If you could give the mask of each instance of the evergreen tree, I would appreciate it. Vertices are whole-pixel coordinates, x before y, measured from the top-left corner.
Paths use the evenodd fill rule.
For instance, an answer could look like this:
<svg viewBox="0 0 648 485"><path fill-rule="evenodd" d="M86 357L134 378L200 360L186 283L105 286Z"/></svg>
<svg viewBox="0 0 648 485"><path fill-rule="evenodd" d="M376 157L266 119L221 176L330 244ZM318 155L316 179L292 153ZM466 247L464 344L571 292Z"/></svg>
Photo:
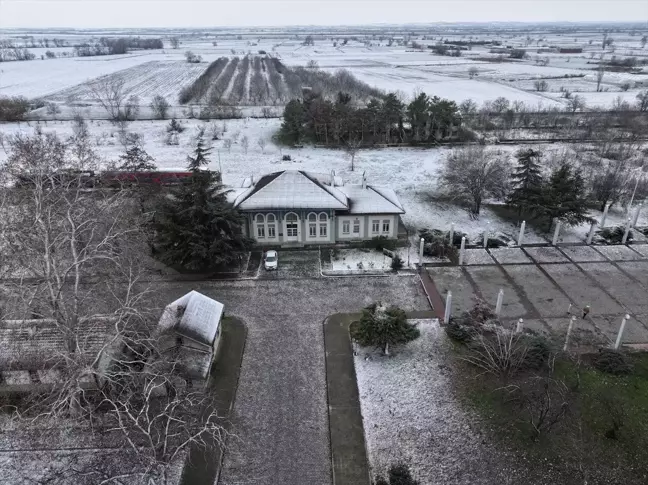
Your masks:
<svg viewBox="0 0 648 485"><path fill-rule="evenodd" d="M286 106L284 110L283 121L279 133L279 137L284 143L291 144L301 143L304 132L304 106L299 100L293 99Z"/></svg>
<svg viewBox="0 0 648 485"><path fill-rule="evenodd" d="M124 154L120 155L119 160L120 158L121 164L118 168L119 170L140 172L145 171L152 171L157 169L155 161L147 152L137 145L135 145L128 148Z"/></svg>
<svg viewBox="0 0 648 485"><path fill-rule="evenodd" d="M420 335L419 330L408 323L404 310L397 307L387 307L378 302L364 309L360 320L353 322L350 328L351 337L362 346L374 346L383 349L384 355L389 355L389 346L395 344L406 343L415 339Z"/></svg>
<svg viewBox="0 0 648 485"><path fill-rule="evenodd" d="M397 464L391 466L389 470L389 480L387 480L381 476L377 477L373 485L419 485L419 482L412 477L409 467L404 464Z"/></svg>
<svg viewBox="0 0 648 485"><path fill-rule="evenodd" d="M541 174L539 161L542 156L542 152L532 149L521 150L516 153L518 164L511 175L511 184L512 190L507 199L507 204L516 208L519 220L523 213L533 215L537 215L540 209L543 185L543 179Z"/></svg>
<svg viewBox="0 0 648 485"><path fill-rule="evenodd" d="M550 228L551 224L555 218L560 219L564 223L568 225L575 225L592 220L587 215L587 202L585 188L585 182L579 169L574 170L569 166L565 164L553 171L548 182L544 184L542 193L541 204L543 215L549 219L548 223Z"/></svg>
<svg viewBox="0 0 648 485"><path fill-rule="evenodd" d="M242 251L248 250L252 243L251 239L242 235L241 228L243 217L227 200L227 192L221 183L220 173L204 169L210 163L208 158L210 150L204 143L204 135L202 131L198 135L193 155L188 156L188 168L193 174L182 184L173 190L169 197L162 198L162 207L156 215L156 248L160 259L167 264L186 268L192 270L209 270L219 265L234 262Z"/></svg>

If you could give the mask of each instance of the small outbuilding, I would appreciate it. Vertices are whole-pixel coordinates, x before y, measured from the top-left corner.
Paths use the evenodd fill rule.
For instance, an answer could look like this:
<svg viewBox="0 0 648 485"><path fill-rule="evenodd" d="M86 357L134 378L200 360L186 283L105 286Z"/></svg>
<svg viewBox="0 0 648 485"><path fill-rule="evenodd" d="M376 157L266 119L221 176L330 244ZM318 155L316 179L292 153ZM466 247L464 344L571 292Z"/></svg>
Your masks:
<svg viewBox="0 0 648 485"><path fill-rule="evenodd" d="M221 331L220 326L224 308L223 304L196 291L191 291L182 297L167 305L159 322L158 327L160 334L161 352L173 353L174 359L180 363L189 378L208 379L212 366L217 354Z"/></svg>

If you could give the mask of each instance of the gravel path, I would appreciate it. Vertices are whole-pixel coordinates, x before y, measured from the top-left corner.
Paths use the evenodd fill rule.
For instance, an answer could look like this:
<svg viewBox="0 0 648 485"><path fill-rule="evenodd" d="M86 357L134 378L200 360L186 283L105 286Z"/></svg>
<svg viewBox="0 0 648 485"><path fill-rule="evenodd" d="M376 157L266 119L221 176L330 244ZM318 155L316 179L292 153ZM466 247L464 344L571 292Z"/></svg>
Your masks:
<svg viewBox="0 0 648 485"><path fill-rule="evenodd" d="M328 315L340 312L355 312L377 299L396 304L407 310L429 310L417 278L392 276L387 278L294 279L267 281L218 282L198 285L195 289L224 303L227 314L238 316L248 325L248 335L234 411L233 431L236 436L229 445L219 483L223 485L257 485L274 483L285 485L330 485L331 481L324 347L322 325ZM175 290L171 284L168 290L182 294L187 286L178 284Z"/></svg>

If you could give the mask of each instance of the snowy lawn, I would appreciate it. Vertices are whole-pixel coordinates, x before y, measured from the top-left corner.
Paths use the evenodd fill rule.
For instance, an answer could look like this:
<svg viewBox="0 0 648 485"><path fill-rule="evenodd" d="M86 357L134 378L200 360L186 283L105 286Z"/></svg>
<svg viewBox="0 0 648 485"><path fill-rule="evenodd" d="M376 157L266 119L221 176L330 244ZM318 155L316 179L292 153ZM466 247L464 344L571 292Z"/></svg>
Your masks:
<svg viewBox="0 0 648 485"><path fill-rule="evenodd" d="M449 348L445 335L440 328L437 320L411 320L419 329L422 335L416 340L398 348L391 357L384 357L377 351L366 348L356 348L355 363L366 440L372 475L384 474L391 465L401 462L408 464L416 478L424 485L494 483L486 470L494 452L484 441L478 430L474 430L472 420L455 399L446 359Z"/></svg>

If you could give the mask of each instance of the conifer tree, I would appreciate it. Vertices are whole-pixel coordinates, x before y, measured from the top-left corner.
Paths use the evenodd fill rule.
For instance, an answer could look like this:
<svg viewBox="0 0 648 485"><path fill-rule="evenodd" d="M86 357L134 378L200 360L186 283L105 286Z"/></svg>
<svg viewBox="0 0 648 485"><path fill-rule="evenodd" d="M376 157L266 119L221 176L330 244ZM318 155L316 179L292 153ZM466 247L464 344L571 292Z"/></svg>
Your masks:
<svg viewBox="0 0 648 485"><path fill-rule="evenodd" d="M420 335L419 330L407 322L407 319L404 311L397 307L387 307L378 302L364 309L360 320L353 322L350 328L351 337L361 346L374 346L382 349L385 355L389 355L389 346L402 343L406 343L415 339Z"/></svg>
<svg viewBox="0 0 648 485"><path fill-rule="evenodd" d="M532 149L521 150L516 153L518 164L511 175L511 184L512 190L507 199L507 204L516 208L519 220L523 213L533 215L537 215L540 209L539 205L541 200L543 185L543 179L541 174L539 162L542 156L542 152Z"/></svg>
<svg viewBox="0 0 648 485"><path fill-rule="evenodd" d="M222 185L220 173L208 170L210 148L206 147L204 141L204 131L198 133L194 153L188 157L188 168L192 174L167 197L162 199L162 207L156 215L156 249L160 259L167 264L193 270L207 271L220 265L234 262L242 252L248 250L252 243L251 239L243 235L241 229L244 217L227 201L227 192Z"/></svg>
<svg viewBox="0 0 648 485"><path fill-rule="evenodd" d="M548 182L544 184L541 207L544 215L549 219L548 223L550 228L553 219L560 219L564 224L571 225L576 225L592 220L587 215L587 203L585 187L585 182L579 169L573 169L569 166L564 164L553 171Z"/></svg>
<svg viewBox="0 0 648 485"><path fill-rule="evenodd" d="M125 154L120 155L121 164L118 168L125 171L135 171L139 172L156 170L155 160L144 150L139 145L133 145L126 150Z"/></svg>

